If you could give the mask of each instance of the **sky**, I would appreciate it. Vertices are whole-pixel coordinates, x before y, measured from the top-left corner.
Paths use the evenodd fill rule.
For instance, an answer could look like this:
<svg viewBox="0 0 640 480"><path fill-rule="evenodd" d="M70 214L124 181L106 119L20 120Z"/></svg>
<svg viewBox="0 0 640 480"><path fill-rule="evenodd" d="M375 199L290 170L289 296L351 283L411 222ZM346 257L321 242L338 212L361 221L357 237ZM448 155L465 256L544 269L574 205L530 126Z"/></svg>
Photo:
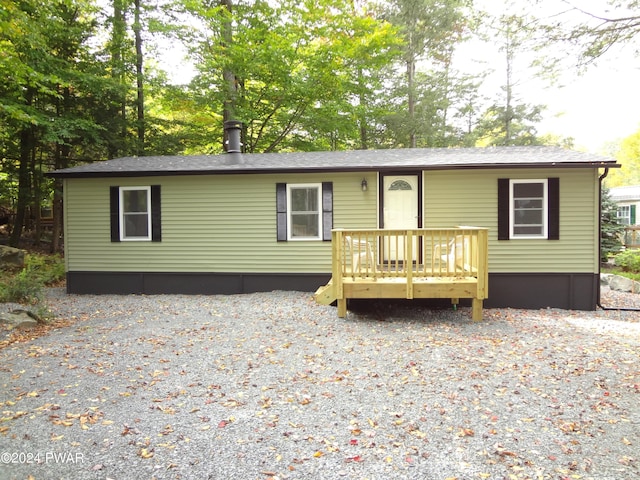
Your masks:
<svg viewBox="0 0 640 480"><path fill-rule="evenodd" d="M587 73L568 82L566 87L559 89L551 89L539 92L539 97L548 107L544 122L540 125L539 133L554 133L575 138L575 147L582 147L596 154L608 142L618 141L640 130L640 60L630 55L629 59L613 59L591 69Z"/></svg>
<svg viewBox="0 0 640 480"><path fill-rule="evenodd" d="M635 55L631 46L627 45L613 49L581 75L574 70L566 71L562 79L562 86L549 87L535 81L525 81L516 93L524 103L546 105L543 122L537 126L538 134L553 134L575 138L575 148L601 154L605 144L618 141L640 130L640 57ZM552 15L576 6L585 12L609 18L622 15L626 12L608 11L607 0L544 0L534 6L536 13L544 15ZM488 78L484 88L495 96L504 75L504 62L496 51L493 59L487 52L487 45L476 46L463 53L463 63L466 55L467 65L473 65L474 55L480 54L485 60L485 66L493 67L496 71L493 77ZM504 12L506 2L497 2L493 0L475 0L476 5L498 15ZM584 21L589 18L586 14L575 11L558 17L564 22ZM531 0L511 0L515 12L521 12L533 4Z"/></svg>

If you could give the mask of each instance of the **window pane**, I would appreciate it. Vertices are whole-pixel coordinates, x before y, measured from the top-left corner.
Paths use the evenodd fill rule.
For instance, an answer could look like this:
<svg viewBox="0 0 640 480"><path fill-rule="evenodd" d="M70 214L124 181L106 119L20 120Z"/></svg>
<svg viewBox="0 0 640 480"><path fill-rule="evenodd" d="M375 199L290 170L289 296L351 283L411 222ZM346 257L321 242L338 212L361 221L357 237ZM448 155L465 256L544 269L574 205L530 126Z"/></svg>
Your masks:
<svg viewBox="0 0 640 480"><path fill-rule="evenodd" d="M514 200L514 206L516 210L527 209L535 209L542 210L543 204L542 199L525 199L527 200L519 199Z"/></svg>
<svg viewBox="0 0 640 480"><path fill-rule="evenodd" d="M519 235L541 235L543 231L541 226L514 226L514 234Z"/></svg>
<svg viewBox="0 0 640 480"><path fill-rule="evenodd" d="M293 212L318 212L318 189L314 187L307 188L291 188L291 207Z"/></svg>
<svg viewBox="0 0 640 480"><path fill-rule="evenodd" d="M534 225L541 226L543 221L543 212L540 210L516 210L515 212L514 225Z"/></svg>
<svg viewBox="0 0 640 480"><path fill-rule="evenodd" d="M148 215L145 213L130 213L128 214L124 214L124 238L141 237L148 237Z"/></svg>
<svg viewBox="0 0 640 480"><path fill-rule="evenodd" d="M541 183L514 183L514 199L525 197L535 197L539 198L543 197L544 193L543 184Z"/></svg>
<svg viewBox="0 0 640 480"><path fill-rule="evenodd" d="M513 201L512 222L514 236L525 236L540 237L545 235L545 217L546 211L545 188L545 182L534 181L532 182L515 182L512 184L513 190Z"/></svg>
<svg viewBox="0 0 640 480"><path fill-rule="evenodd" d="M319 237L318 223L319 217L318 213L310 214L296 214L294 212L291 216L292 224L292 237Z"/></svg>
<svg viewBox="0 0 640 480"><path fill-rule="evenodd" d="M147 190L126 190L123 193L124 205L123 212L147 212Z"/></svg>

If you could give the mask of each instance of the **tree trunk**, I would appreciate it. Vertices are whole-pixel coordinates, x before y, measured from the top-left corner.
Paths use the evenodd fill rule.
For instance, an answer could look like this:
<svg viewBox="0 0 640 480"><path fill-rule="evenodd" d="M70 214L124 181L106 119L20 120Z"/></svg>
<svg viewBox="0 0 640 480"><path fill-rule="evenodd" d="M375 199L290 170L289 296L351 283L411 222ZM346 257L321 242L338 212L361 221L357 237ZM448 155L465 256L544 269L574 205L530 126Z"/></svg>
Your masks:
<svg viewBox="0 0 640 480"><path fill-rule="evenodd" d="M226 69L223 72L223 78L226 88L226 92L223 109L223 122L231 120L237 120L236 115L236 101L238 88L236 76L233 71ZM232 18L233 5L232 0L220 0L220 5L226 8L228 14L227 19L223 22L221 36L223 45L229 47L233 41ZM226 152L228 141L227 131L223 132L223 147Z"/></svg>
<svg viewBox="0 0 640 480"><path fill-rule="evenodd" d="M365 112L366 100L366 94L364 93L365 89L363 85L363 75L362 68L358 66L358 73L359 91L360 89L359 98L359 113L358 117L360 140L360 149L364 150L368 149L368 134L366 116Z"/></svg>
<svg viewBox="0 0 640 480"><path fill-rule="evenodd" d="M135 0L135 12L134 25L136 57L136 68L137 98L136 104L137 112L137 154L140 156L144 155L145 149L145 125L144 102L143 60L142 41L141 31L142 29L140 15L141 4L140 0Z"/></svg>
<svg viewBox="0 0 640 480"><path fill-rule="evenodd" d="M34 223L33 237L34 245L39 246L40 244L42 233L41 217L42 197L42 190L35 152L32 152L30 160L30 174L32 189L31 215Z"/></svg>
<svg viewBox="0 0 640 480"><path fill-rule="evenodd" d="M33 126L27 126L20 132L20 156L18 174L18 195L16 207L16 214L11 236L9 242L10 246L19 247L21 237L24 225L27 218L27 205L28 207L31 188L29 174L29 165L33 148ZM32 93L27 91L29 105L31 103Z"/></svg>
<svg viewBox="0 0 640 480"><path fill-rule="evenodd" d="M110 49L111 59L111 77L116 80L123 90L126 88L125 68L124 64L126 60L124 52L125 47L126 27L126 15L123 3L125 0L113 0L113 18ZM115 136L119 137L119 141L110 141L107 146L108 150L108 158L114 158L124 153L122 148L127 137L126 104L126 93L119 93L113 100L109 107L110 113L114 120L114 124L116 131Z"/></svg>
<svg viewBox="0 0 640 480"><path fill-rule="evenodd" d="M408 103L409 129L409 148L415 148L417 144L415 122L415 105L416 101L415 96L415 59L411 58L407 62L406 66L407 70Z"/></svg>

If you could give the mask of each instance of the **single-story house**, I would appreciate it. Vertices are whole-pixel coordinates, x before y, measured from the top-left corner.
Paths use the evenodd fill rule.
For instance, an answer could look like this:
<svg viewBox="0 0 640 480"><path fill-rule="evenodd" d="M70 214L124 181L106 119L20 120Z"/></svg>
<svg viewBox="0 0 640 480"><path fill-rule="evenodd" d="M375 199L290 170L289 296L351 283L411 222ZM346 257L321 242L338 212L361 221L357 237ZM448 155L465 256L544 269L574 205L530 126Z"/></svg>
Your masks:
<svg viewBox="0 0 640 480"><path fill-rule="evenodd" d="M613 159L552 147L518 147L363 150L349 151L243 154L235 148L221 155L126 157L55 171L49 175L63 180L66 278L68 293L158 294L163 293L226 294L284 289L313 292L332 278L332 229L423 228L474 225L488 230L488 307L595 309L599 301L599 223L601 175L606 169L618 166Z"/></svg>

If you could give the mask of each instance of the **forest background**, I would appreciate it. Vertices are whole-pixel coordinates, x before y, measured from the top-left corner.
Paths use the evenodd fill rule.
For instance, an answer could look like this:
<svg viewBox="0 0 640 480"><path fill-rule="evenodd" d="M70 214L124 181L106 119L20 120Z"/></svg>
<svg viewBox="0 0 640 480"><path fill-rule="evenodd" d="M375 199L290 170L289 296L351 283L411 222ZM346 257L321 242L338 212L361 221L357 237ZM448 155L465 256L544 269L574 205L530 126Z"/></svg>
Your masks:
<svg viewBox="0 0 640 480"><path fill-rule="evenodd" d="M0 0L0 220L6 219L12 245L18 245L25 229L32 230L36 242L41 236L44 218L52 216L52 251L60 249L62 185L45 176L47 171L124 156L210 154L224 151L223 122L231 119L243 122L243 148L248 152L513 145L555 145L574 148L574 138L537 132L547 105L529 102L532 82L552 88L619 55L623 48L637 60L640 23L640 0L602 0L591 12L580 2L549 0L503 3L498 11L487 10L481 0L50 0ZM640 130L599 152L616 157L624 167L608 176L609 186L640 183Z"/></svg>

